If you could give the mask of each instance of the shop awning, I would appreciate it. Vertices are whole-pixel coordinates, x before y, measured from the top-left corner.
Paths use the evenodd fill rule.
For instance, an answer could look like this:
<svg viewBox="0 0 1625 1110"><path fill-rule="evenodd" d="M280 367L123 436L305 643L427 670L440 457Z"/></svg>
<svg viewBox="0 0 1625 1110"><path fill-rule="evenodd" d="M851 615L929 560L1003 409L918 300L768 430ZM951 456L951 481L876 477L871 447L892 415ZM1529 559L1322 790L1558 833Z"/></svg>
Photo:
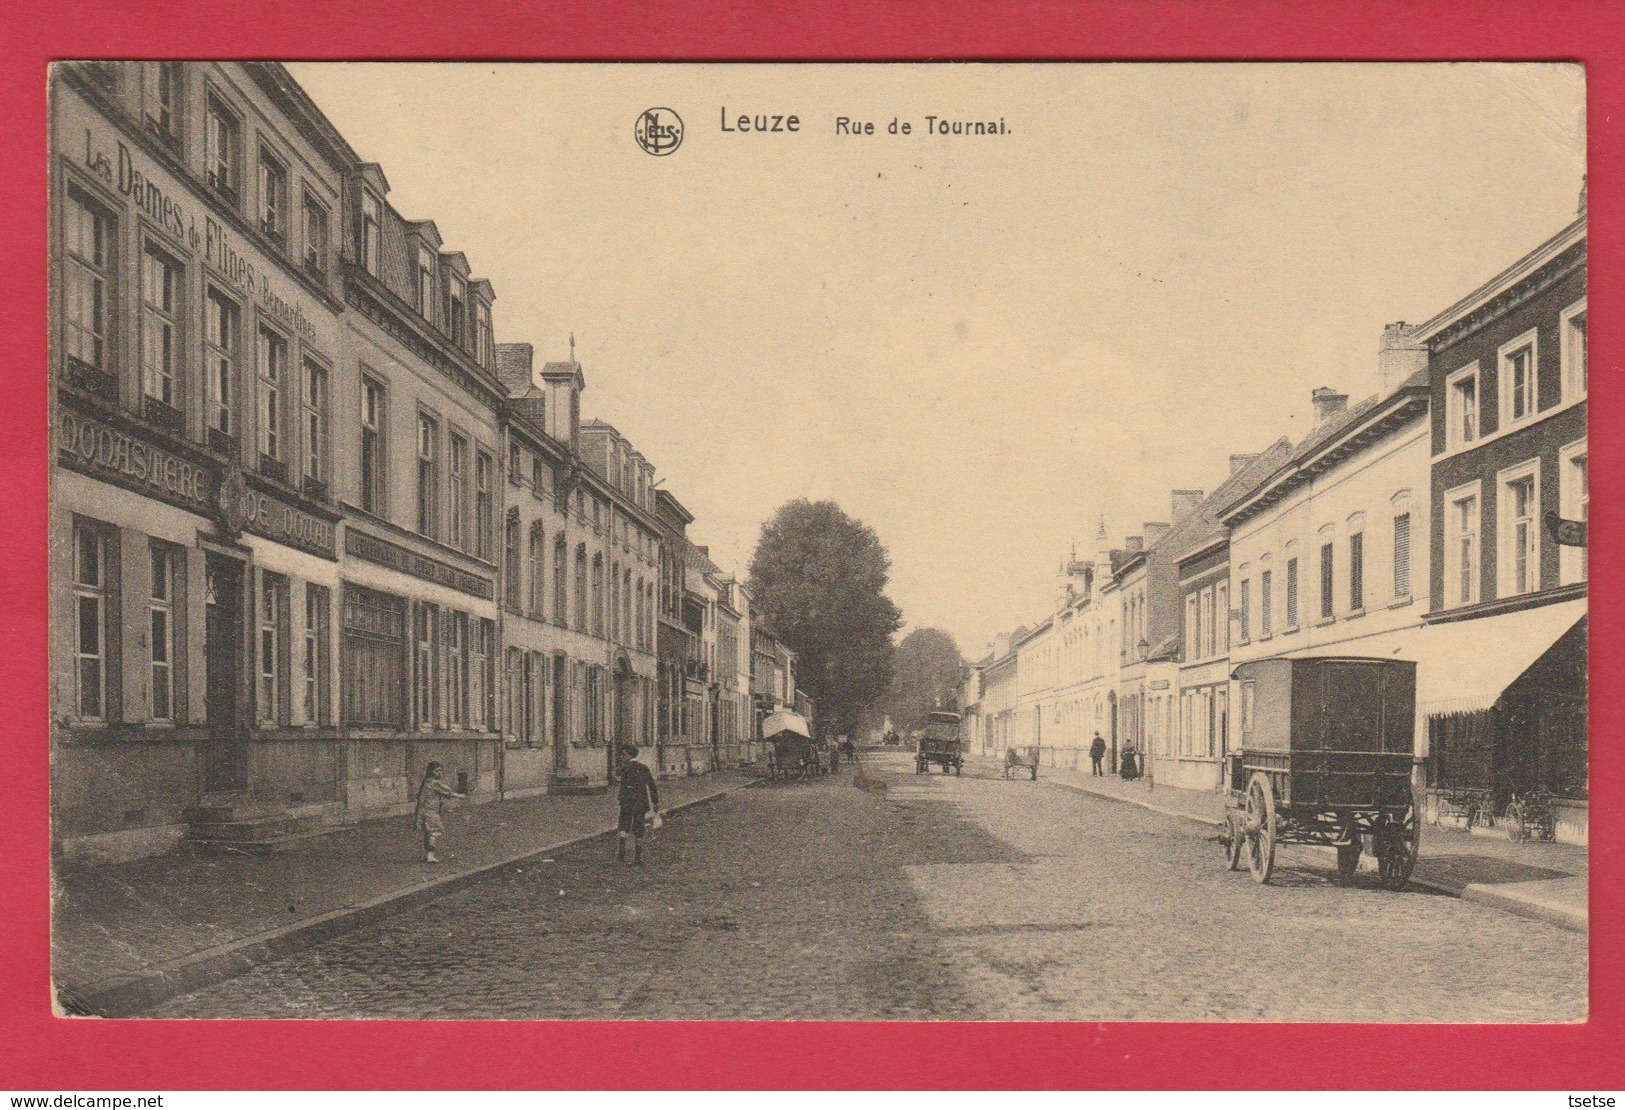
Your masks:
<svg viewBox="0 0 1625 1110"><path fill-rule="evenodd" d="M1426 626L1418 640L1417 714L1424 716L1456 715L1492 709L1504 692L1587 614L1587 601L1579 599L1494 616Z"/></svg>
<svg viewBox="0 0 1625 1110"><path fill-rule="evenodd" d="M797 713L786 711L777 711L763 720L762 733L764 740L786 732L792 733L805 738L811 738L810 728L804 718Z"/></svg>

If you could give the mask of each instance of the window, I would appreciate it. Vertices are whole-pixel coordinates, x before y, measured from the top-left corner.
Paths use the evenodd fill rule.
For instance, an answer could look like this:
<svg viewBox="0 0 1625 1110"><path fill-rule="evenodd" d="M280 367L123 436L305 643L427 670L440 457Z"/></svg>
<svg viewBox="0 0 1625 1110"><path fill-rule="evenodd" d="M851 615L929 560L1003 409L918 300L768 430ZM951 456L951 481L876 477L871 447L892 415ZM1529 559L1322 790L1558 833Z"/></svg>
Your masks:
<svg viewBox="0 0 1625 1110"><path fill-rule="evenodd" d="M605 616L604 609L605 597L604 566L602 554L594 554L592 562L592 594L591 598L592 630L593 635L603 637L605 633Z"/></svg>
<svg viewBox="0 0 1625 1110"><path fill-rule="evenodd" d="M1559 455L1560 490L1560 516L1566 520L1588 522L1589 491L1588 486L1588 456L1586 440L1561 448ZM1561 546L1560 551L1560 580L1564 584L1586 581L1588 577L1588 547Z"/></svg>
<svg viewBox="0 0 1625 1110"><path fill-rule="evenodd" d="M385 514L385 390L379 382L364 376L362 380L361 403L360 497L362 510L379 515Z"/></svg>
<svg viewBox="0 0 1625 1110"><path fill-rule="evenodd" d="M1409 511L1404 511L1394 515L1394 536L1393 557L1394 579L1393 586L1395 599L1409 598L1411 590L1410 545L1411 539L1411 520Z"/></svg>
<svg viewBox="0 0 1625 1110"><path fill-rule="evenodd" d="M495 346L491 307L482 301L477 305L477 357L482 366L493 367L495 360L494 350Z"/></svg>
<svg viewBox="0 0 1625 1110"><path fill-rule="evenodd" d="M1533 461L1511 472L1502 472L1499 512L1501 523L1501 542L1498 560L1500 571L1500 596L1505 597L1534 592L1540 588L1539 548L1539 503L1537 462Z"/></svg>
<svg viewBox="0 0 1625 1110"><path fill-rule="evenodd" d="M420 246L418 253L418 271L415 308L427 320L432 318L432 308L434 304L434 272L436 263L434 252L425 246Z"/></svg>
<svg viewBox="0 0 1625 1110"><path fill-rule="evenodd" d="M475 457L475 556L488 561L492 555L494 516L494 507L492 486L494 462L490 453L479 449Z"/></svg>
<svg viewBox="0 0 1625 1110"><path fill-rule="evenodd" d="M419 729L429 729L435 725L435 647L438 612L436 606L428 603L418 602L414 611L413 660L413 677L412 681L414 722Z"/></svg>
<svg viewBox="0 0 1625 1110"><path fill-rule="evenodd" d="M327 476L326 458L328 433L328 401L329 377L327 369L308 358L305 363L304 420L304 475L308 482L323 483Z"/></svg>
<svg viewBox="0 0 1625 1110"><path fill-rule="evenodd" d="M1285 627L1289 630L1297 628L1298 624L1298 560L1295 556L1287 559L1284 566L1285 582Z"/></svg>
<svg viewBox="0 0 1625 1110"><path fill-rule="evenodd" d="M620 596L621 608L620 639L628 644L632 639L632 603L631 599L632 581L630 569L623 569L622 574L622 587Z"/></svg>
<svg viewBox="0 0 1625 1110"><path fill-rule="evenodd" d="M577 546L575 562L575 626L577 631L587 632L587 610L589 602L587 587L587 558L585 544Z"/></svg>
<svg viewBox="0 0 1625 1110"><path fill-rule="evenodd" d="M1242 643L1246 643L1250 640L1251 602L1251 580L1244 577L1240 583L1239 600L1240 619L1239 628L1239 635Z"/></svg>
<svg viewBox="0 0 1625 1110"><path fill-rule="evenodd" d="M112 219L76 190L70 190L64 230L65 248L63 302L66 353L69 359L96 370L108 371L106 355L109 305L107 286L111 268L110 253L114 230Z"/></svg>
<svg viewBox="0 0 1625 1110"><path fill-rule="evenodd" d="M1478 602L1480 577L1479 551L1480 502L1476 483L1469 487L1446 493L1446 564L1445 587L1447 604L1468 605Z"/></svg>
<svg viewBox="0 0 1625 1110"><path fill-rule="evenodd" d="M538 620L545 617L545 559L544 530L541 521L532 523L529 536L529 613Z"/></svg>
<svg viewBox="0 0 1625 1110"><path fill-rule="evenodd" d="M1244 744L1254 731L1255 682L1251 681L1241 683L1240 696L1239 723L1240 731Z"/></svg>
<svg viewBox="0 0 1625 1110"><path fill-rule="evenodd" d="M1583 298L1560 313L1560 358L1562 369L1562 393L1565 402L1585 397L1588 387L1588 347L1586 302Z"/></svg>
<svg viewBox="0 0 1625 1110"><path fill-rule="evenodd" d="M407 669L406 603L405 599L347 584L344 591L341 671L344 723L365 726L404 728L409 724L409 685Z"/></svg>
<svg viewBox="0 0 1625 1110"><path fill-rule="evenodd" d="M468 614L458 611L446 613L446 681L447 725L452 728L467 728L469 723L469 690L468 671L469 641Z"/></svg>
<svg viewBox="0 0 1625 1110"><path fill-rule="evenodd" d="M447 543L461 551L466 545L466 529L465 522L467 510L466 491L467 484L468 442L466 438L454 432L449 435L448 446L448 500Z"/></svg>
<svg viewBox="0 0 1625 1110"><path fill-rule="evenodd" d="M140 322L142 387L144 396L173 408L178 406L177 383L177 329L180 264L151 243L143 251L141 262L142 305Z"/></svg>
<svg viewBox="0 0 1625 1110"><path fill-rule="evenodd" d="M521 484L523 473L522 469L523 451L519 444L510 441L509 450L509 462L508 471L509 481L515 484Z"/></svg>
<svg viewBox="0 0 1625 1110"><path fill-rule="evenodd" d="M1332 619L1334 612L1334 549L1332 543L1326 542L1321 546L1320 557L1320 616L1322 620Z"/></svg>
<svg viewBox="0 0 1625 1110"><path fill-rule="evenodd" d="M287 371L288 341L279 334L263 327L259 330L259 347L258 370L259 375L258 420L259 450L262 458L278 462L282 461L284 448L283 429L282 390Z"/></svg>
<svg viewBox="0 0 1625 1110"><path fill-rule="evenodd" d="M174 550L163 544L153 543L150 548L150 587L148 607L148 620L151 690L151 718L156 721L173 721L175 717L175 633L174 624L177 556Z"/></svg>
<svg viewBox="0 0 1625 1110"><path fill-rule="evenodd" d="M238 119L222 101L212 95L208 98L205 122L205 174L207 185L235 207L239 187L238 172L239 161L240 125Z"/></svg>
<svg viewBox="0 0 1625 1110"><path fill-rule="evenodd" d="M568 620L568 605L567 582L568 567L567 544L565 536L562 532L555 538L553 556L554 561L553 574L553 614L555 622L562 627L566 625Z"/></svg>
<svg viewBox="0 0 1625 1110"><path fill-rule="evenodd" d="M329 218L327 208L307 191L303 198L304 244L304 266L310 273L320 276L327 272L329 253Z"/></svg>
<svg viewBox="0 0 1625 1110"><path fill-rule="evenodd" d="M491 731L495 726L495 628L494 621L480 618L472 628L473 638L469 668L469 682L470 728L481 731Z"/></svg>
<svg viewBox="0 0 1625 1110"><path fill-rule="evenodd" d="M257 698L256 703L257 720L262 725L276 725L284 719L282 677L282 660L286 642L287 610L287 580L279 575L262 572L258 614Z"/></svg>
<svg viewBox="0 0 1625 1110"><path fill-rule="evenodd" d="M1212 621L1213 648L1209 653L1227 653L1230 648L1230 631L1229 586L1228 582L1221 582L1216 587L1214 593L1214 611Z"/></svg>
<svg viewBox="0 0 1625 1110"><path fill-rule="evenodd" d="M1537 337L1532 330L1500 348L1499 357L1499 371L1502 425L1511 425L1527 419L1537 411L1538 403Z"/></svg>
<svg viewBox="0 0 1625 1110"><path fill-rule="evenodd" d="M211 287L205 296L205 370L209 428L225 435L235 435L233 408L235 402L240 313L237 304Z"/></svg>
<svg viewBox="0 0 1625 1110"><path fill-rule="evenodd" d="M259 151L259 230L280 247L285 245L287 240L288 204L288 173L286 167L263 147Z"/></svg>
<svg viewBox="0 0 1625 1110"><path fill-rule="evenodd" d="M1266 637L1273 635L1272 592L1272 570L1264 569L1260 575L1259 591L1260 597L1260 635Z"/></svg>
<svg viewBox="0 0 1625 1110"><path fill-rule="evenodd" d="M101 721L108 719L108 692L107 669L111 658L108 641L111 624L109 608L110 582L107 533L103 528L85 521L76 521L74 529L74 566L73 575L77 637L75 685L75 714L80 720Z"/></svg>
<svg viewBox="0 0 1625 1110"><path fill-rule="evenodd" d="M505 603L509 610L516 613L522 611L520 529L517 509L510 509L506 517L504 543L504 564L503 568Z"/></svg>
<svg viewBox="0 0 1625 1110"><path fill-rule="evenodd" d="M1357 613L1364 610L1363 577L1363 533L1356 532L1349 536L1349 567L1350 609Z"/></svg>
<svg viewBox="0 0 1625 1110"><path fill-rule="evenodd" d="M546 464L539 455L532 458L531 474L533 491L536 496L541 497L549 487L546 471Z"/></svg>
<svg viewBox="0 0 1625 1110"><path fill-rule="evenodd" d="M438 538L439 514L439 467L438 446L439 426L437 420L425 413L419 413L418 420L417 464L418 492L417 529L421 534L430 538Z"/></svg>
<svg viewBox="0 0 1625 1110"><path fill-rule="evenodd" d="M1457 447L1476 441L1479 435L1479 382L1478 365L1476 362L1451 375L1447 380L1447 446Z"/></svg>
<svg viewBox="0 0 1625 1110"><path fill-rule="evenodd" d="M144 113L148 131L173 144L179 140L181 114L182 66L174 62L148 63L144 76Z"/></svg>
<svg viewBox="0 0 1625 1110"><path fill-rule="evenodd" d="M448 276L447 305L448 332L453 342L461 346L467 342L467 307L466 286L461 277L454 273Z"/></svg>
<svg viewBox="0 0 1625 1110"><path fill-rule="evenodd" d="M328 652L330 602L328 588L307 583L305 587L305 614L301 657L303 718L307 724L318 725L326 723L329 714L328 679Z"/></svg>
<svg viewBox="0 0 1625 1110"><path fill-rule="evenodd" d="M638 648L646 648L645 584L640 576L636 586L635 601L635 638Z"/></svg>
<svg viewBox="0 0 1625 1110"><path fill-rule="evenodd" d="M362 263L367 272L375 276L381 276L381 203L375 195L369 192L363 192L361 206L361 236L360 251Z"/></svg>

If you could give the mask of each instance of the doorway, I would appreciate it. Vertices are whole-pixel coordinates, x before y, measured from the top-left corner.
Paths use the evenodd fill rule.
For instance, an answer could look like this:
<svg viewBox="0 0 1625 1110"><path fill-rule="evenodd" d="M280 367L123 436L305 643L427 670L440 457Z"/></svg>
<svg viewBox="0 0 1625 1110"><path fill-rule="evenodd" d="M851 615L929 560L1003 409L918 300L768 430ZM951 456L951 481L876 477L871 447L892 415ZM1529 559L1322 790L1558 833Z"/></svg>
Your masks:
<svg viewBox="0 0 1625 1110"><path fill-rule="evenodd" d="M243 592L244 568L240 562L212 554L207 555L205 600L206 722L208 735L204 745L204 789L206 793L240 793L247 789L247 745L242 724L243 674L242 670Z"/></svg>
<svg viewBox="0 0 1625 1110"><path fill-rule="evenodd" d="M562 655L553 655L552 660L551 690L552 694L552 728L554 769L557 774L569 771L568 707L566 657Z"/></svg>

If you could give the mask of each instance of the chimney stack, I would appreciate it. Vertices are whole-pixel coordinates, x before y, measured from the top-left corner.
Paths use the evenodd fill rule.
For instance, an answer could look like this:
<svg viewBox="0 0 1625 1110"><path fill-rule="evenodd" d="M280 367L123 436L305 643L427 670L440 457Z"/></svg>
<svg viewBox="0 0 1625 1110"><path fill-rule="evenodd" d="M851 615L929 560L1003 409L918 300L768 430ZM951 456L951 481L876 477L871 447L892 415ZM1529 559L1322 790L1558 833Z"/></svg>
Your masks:
<svg viewBox="0 0 1625 1110"><path fill-rule="evenodd" d="M1428 348L1412 338L1413 330L1404 321L1385 325L1379 348L1379 369L1382 396L1387 396L1408 378L1418 371L1426 368L1428 363Z"/></svg>
<svg viewBox="0 0 1625 1110"><path fill-rule="evenodd" d="M1174 523L1178 523L1187 516L1198 509L1204 498L1204 491L1197 489L1181 489L1171 491L1171 518Z"/></svg>
<svg viewBox="0 0 1625 1110"><path fill-rule="evenodd" d="M1348 395L1339 393L1328 387L1320 387L1311 392L1317 426L1345 413L1347 409Z"/></svg>
<svg viewBox="0 0 1625 1110"><path fill-rule="evenodd" d="M1144 547L1143 537L1136 535L1132 535L1125 538L1125 551L1131 554L1141 552Z"/></svg>
<svg viewBox="0 0 1625 1110"><path fill-rule="evenodd" d="M1171 525L1165 522L1145 522L1141 528L1146 548L1152 547L1170 531Z"/></svg>
<svg viewBox="0 0 1625 1110"><path fill-rule="evenodd" d="M1233 475L1239 472L1257 458L1258 454L1234 454L1229 456L1229 474Z"/></svg>

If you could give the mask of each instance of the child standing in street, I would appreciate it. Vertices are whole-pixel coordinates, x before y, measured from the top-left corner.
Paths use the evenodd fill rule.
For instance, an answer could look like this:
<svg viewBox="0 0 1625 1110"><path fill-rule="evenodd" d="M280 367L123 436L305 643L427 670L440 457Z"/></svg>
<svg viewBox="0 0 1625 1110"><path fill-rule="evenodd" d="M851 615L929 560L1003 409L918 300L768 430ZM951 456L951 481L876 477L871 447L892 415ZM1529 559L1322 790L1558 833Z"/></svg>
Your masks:
<svg viewBox="0 0 1625 1110"><path fill-rule="evenodd" d="M621 769L621 780L618 795L619 810L617 860L625 861L628 838L634 842L634 863L641 865L645 822L651 812L658 813L658 789L653 772L645 765L637 761L638 749L635 745L626 744L620 749L627 758Z"/></svg>
<svg viewBox="0 0 1625 1110"><path fill-rule="evenodd" d="M441 862L436 853L438 842L444 831L442 806L445 799L461 799L466 796L453 790L439 779L443 764L432 761L427 766L417 797L414 818L414 827L422 832L426 863L437 864Z"/></svg>

